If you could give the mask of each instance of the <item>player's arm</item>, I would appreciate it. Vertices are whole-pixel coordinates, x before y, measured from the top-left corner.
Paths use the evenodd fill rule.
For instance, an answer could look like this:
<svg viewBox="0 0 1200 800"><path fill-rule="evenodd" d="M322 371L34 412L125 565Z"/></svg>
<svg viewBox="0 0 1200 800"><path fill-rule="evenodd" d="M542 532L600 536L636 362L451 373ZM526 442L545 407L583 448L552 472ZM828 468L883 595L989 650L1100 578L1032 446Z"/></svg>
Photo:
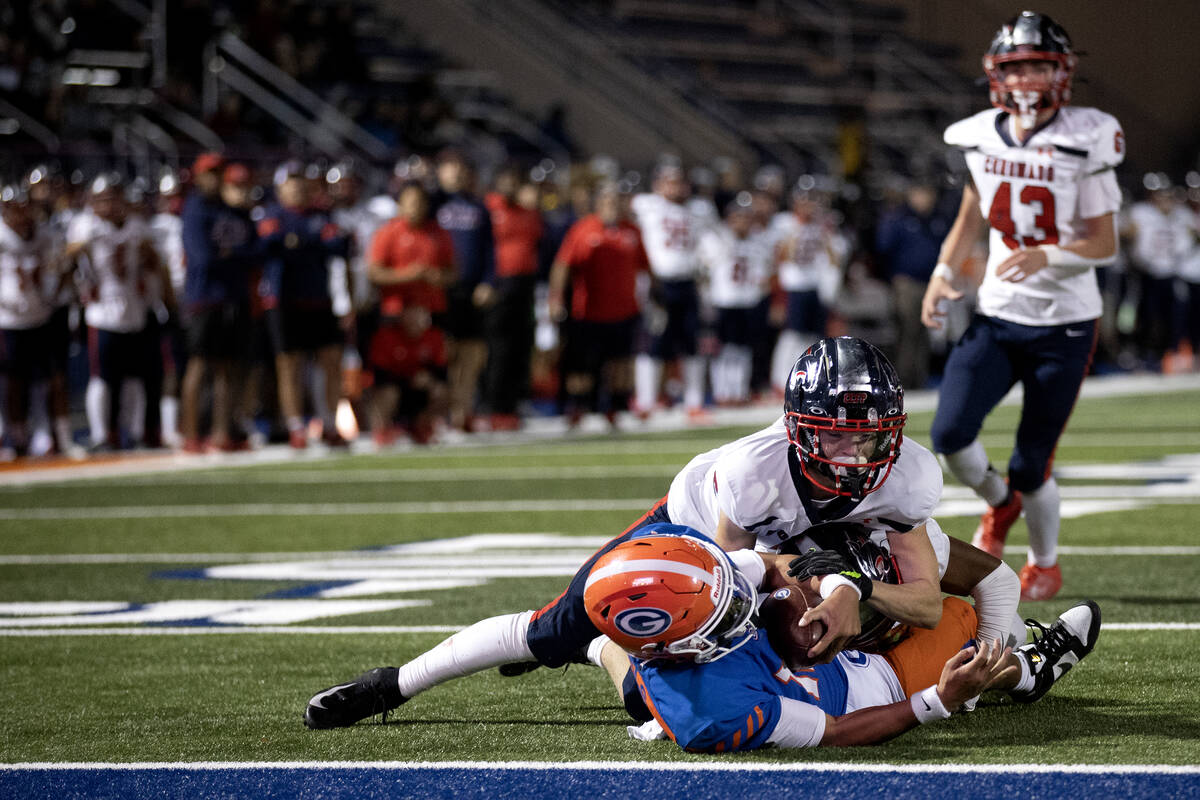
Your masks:
<svg viewBox="0 0 1200 800"><path fill-rule="evenodd" d="M562 322L567 318L566 310L565 291L571 266L564 261L556 258L552 264L548 280L548 306L551 320L555 322Z"/></svg>
<svg viewBox="0 0 1200 800"><path fill-rule="evenodd" d="M732 522L722 511L719 517L716 533L713 538L722 549L728 552L744 549L753 549L757 537L752 533L741 528Z"/></svg>
<svg viewBox="0 0 1200 800"><path fill-rule="evenodd" d="M902 584L889 584L877 581L872 581L872 590L867 603L885 616L898 621L924 628L935 628L941 619L942 599L937 559L925 527L922 525L906 533L888 532L889 547L903 580Z"/></svg>
<svg viewBox="0 0 1200 800"><path fill-rule="evenodd" d="M931 277L922 301L921 312L922 324L933 329L940 329L945 313L941 306L946 302L959 300L964 294L953 287L953 283L983 231L985 223L980 211L980 199L978 191L972 182L965 186L957 216L939 251L938 264Z"/></svg>
<svg viewBox="0 0 1200 800"><path fill-rule="evenodd" d="M781 718L768 741L782 747L869 745L887 741L921 724L948 717L965 702L989 686L1010 679L1013 666L1011 651L996 643L960 650L946 662L938 683L899 702L857 710L837 717L825 715L818 740L814 735L814 713L821 714L819 708L788 698L782 698Z"/></svg>
<svg viewBox="0 0 1200 800"><path fill-rule="evenodd" d="M1081 272L1111 260L1117 254L1117 239L1114 214L1108 213L1100 216L1081 220L1081 236L1066 245L1048 244L1015 251L997 265L996 274L1003 281L1020 282L1049 266L1060 267L1073 272Z"/></svg>

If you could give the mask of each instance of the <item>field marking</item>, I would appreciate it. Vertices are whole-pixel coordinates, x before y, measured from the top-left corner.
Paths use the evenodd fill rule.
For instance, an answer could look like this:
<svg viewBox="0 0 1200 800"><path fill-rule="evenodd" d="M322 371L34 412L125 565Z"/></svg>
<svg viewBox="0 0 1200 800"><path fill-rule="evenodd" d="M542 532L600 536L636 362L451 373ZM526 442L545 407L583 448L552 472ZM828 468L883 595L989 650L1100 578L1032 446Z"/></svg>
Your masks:
<svg viewBox="0 0 1200 800"><path fill-rule="evenodd" d="M0 566L25 565L101 565L142 564L184 564L246 562L287 562L305 559L324 559L369 558L376 554L389 555L395 551L384 550L316 551L231 553L163 553L55 554L18 554L0 555ZM1075 546L1068 545L1057 548L1060 555L1077 556L1200 556L1200 546ZM580 548L597 548L611 537L567 536ZM1005 547L1005 554L1023 554L1028 551L1025 545L1009 545Z"/></svg>
<svg viewBox="0 0 1200 800"><path fill-rule="evenodd" d="M862 772L937 773L1140 774L1200 774L1200 766L1163 764L977 764L904 764L837 762L745 763L713 760L709 763L638 761L519 762L437 761L404 762L398 761L165 762L19 762L0 765L0 771L59 770L109 770L113 771L166 770L224 771L229 770L396 770L411 769L490 770L670 771L715 772Z"/></svg>
<svg viewBox="0 0 1200 800"><path fill-rule="evenodd" d="M114 506L72 507L29 509L0 509L0 520L54 520L186 518L222 516L245 517L270 516L351 516L374 515L594 511L647 510L661 497L604 500L598 499L483 501L317 503L259 503L216 505Z"/></svg>
<svg viewBox="0 0 1200 800"><path fill-rule="evenodd" d="M180 627L154 626L147 627L39 628L0 628L0 637L19 638L23 637L38 638L74 636L170 636L244 634L265 635L371 635L454 634L468 626L427 625L423 626L354 626L344 627L322 626L184 626ZM1199 631L1200 623L1168 622L1122 623L1103 623L1103 631L1122 632Z"/></svg>

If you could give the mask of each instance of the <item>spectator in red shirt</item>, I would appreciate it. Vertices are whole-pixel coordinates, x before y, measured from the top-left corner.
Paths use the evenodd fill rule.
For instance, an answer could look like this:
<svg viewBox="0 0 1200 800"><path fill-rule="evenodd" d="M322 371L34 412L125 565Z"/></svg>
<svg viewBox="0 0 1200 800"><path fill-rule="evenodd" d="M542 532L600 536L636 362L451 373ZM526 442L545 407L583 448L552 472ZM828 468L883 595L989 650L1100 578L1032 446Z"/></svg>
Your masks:
<svg viewBox="0 0 1200 800"><path fill-rule="evenodd" d="M430 313L420 306L410 305L397 316L385 317L372 339L367 360L375 379L371 410L371 422L373 437L377 445L386 446L395 440L394 422L398 416L407 425L413 441L418 444L427 444L435 433L434 421L442 414L446 400L447 354L446 340L442 331L432 326Z"/></svg>
<svg viewBox="0 0 1200 800"><path fill-rule="evenodd" d="M503 170L496 178L495 191L486 197L485 202L491 215L496 252L496 275L494 301L485 318L485 333L489 349L485 397L491 412L492 430L515 430L521 425L517 412L518 402L527 395L534 327L533 320L534 293L538 263L538 246L543 234L543 224L538 206L538 190L533 184L522 181L521 173L514 166Z"/></svg>
<svg viewBox="0 0 1200 800"><path fill-rule="evenodd" d="M572 426L577 424L585 408L601 406L614 427L617 412L626 408L633 385L633 363L634 339L640 314L636 294L637 273L650 270L638 227L630 220L629 195L610 182L597 188L594 212L571 226L550 270L549 303L551 318L564 323L568 319L565 291L569 280L572 286L568 321L564 327L565 348L563 358L569 418ZM597 393L602 384L607 390L607 403L598 403Z"/></svg>
<svg viewBox="0 0 1200 800"><path fill-rule="evenodd" d="M398 196L397 217L384 224L372 239L368 255L368 278L380 290L380 312L382 316L396 316L408 305L424 307L436 317L446 311L447 305L444 287L455 281L456 273L452 242L449 236L430 216L430 199L424 187L417 183L409 183L402 188Z"/></svg>

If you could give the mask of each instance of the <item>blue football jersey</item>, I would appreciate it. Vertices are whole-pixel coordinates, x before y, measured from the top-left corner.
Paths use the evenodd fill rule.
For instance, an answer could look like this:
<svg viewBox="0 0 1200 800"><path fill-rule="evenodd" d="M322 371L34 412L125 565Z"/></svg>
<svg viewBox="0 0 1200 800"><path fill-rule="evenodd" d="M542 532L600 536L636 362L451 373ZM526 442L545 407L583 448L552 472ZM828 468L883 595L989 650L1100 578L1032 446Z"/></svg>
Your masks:
<svg viewBox="0 0 1200 800"><path fill-rule="evenodd" d="M815 705L834 717L846 713L848 680L840 659L792 673L770 646L764 631L757 631L748 643L718 660L703 664L677 664L631 660L641 695L668 735L682 747L690 751L719 752L754 749L765 745L778 723L781 712L781 696Z"/></svg>

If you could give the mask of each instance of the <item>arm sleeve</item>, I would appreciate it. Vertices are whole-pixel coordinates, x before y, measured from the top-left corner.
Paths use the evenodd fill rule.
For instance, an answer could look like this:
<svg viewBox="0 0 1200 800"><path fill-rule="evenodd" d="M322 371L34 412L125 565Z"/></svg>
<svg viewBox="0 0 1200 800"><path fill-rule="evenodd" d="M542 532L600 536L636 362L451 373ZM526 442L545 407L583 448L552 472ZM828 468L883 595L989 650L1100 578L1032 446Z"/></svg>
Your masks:
<svg viewBox="0 0 1200 800"><path fill-rule="evenodd" d="M819 707L790 698L780 698L781 705L779 719L767 742L779 747L793 747L797 748L818 746L825 733L826 715Z"/></svg>
<svg viewBox="0 0 1200 800"><path fill-rule="evenodd" d="M743 549L728 553L729 558L734 564L745 576L753 587L757 589L761 587L765 576L766 570L765 564L760 556L752 550Z"/></svg>

